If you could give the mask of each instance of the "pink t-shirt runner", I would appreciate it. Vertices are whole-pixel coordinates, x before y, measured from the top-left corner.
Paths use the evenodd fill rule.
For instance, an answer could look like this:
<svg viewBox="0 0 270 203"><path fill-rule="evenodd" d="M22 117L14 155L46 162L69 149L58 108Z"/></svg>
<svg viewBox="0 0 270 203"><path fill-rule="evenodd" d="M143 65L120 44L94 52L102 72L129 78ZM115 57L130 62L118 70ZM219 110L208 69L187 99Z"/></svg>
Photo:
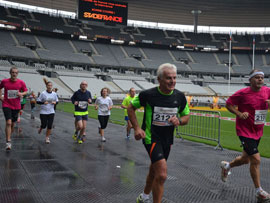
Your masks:
<svg viewBox="0 0 270 203"><path fill-rule="evenodd" d="M26 85L25 85L24 81L20 80L21 79L16 79L16 81L11 81L10 77L9 79L3 79L0 84L0 89L4 88L4 99L2 105L2 107L7 107L14 110L18 110L21 109L20 98L17 94L19 92L23 92L27 91Z"/></svg>
<svg viewBox="0 0 270 203"><path fill-rule="evenodd" d="M228 99L226 103L230 105L234 105L238 106L238 110L243 113L244 112L248 112L249 114L248 118L245 121L236 116L236 131L237 135L258 140L263 134L263 129L268 108L268 103L266 102L270 97L270 88L263 86L259 92L254 92L250 87L244 88L240 90L235 93Z"/></svg>

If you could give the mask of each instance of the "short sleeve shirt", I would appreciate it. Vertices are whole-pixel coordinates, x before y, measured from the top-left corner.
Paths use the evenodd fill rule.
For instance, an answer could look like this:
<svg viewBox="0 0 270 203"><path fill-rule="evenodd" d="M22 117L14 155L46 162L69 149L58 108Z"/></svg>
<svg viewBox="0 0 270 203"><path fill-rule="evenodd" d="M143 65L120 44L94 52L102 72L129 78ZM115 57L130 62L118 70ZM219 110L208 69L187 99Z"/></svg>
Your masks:
<svg viewBox="0 0 270 203"><path fill-rule="evenodd" d="M122 105L128 107L131 102L135 97L136 96L132 97L129 95L123 100ZM125 115L126 116L128 116L127 109L124 109Z"/></svg>
<svg viewBox="0 0 270 203"><path fill-rule="evenodd" d="M237 135L258 140L263 134L263 129L268 108L268 105L266 101L270 98L270 88L263 86L259 92L254 92L250 87L244 88L240 90L235 93L228 99L226 103L230 105L238 106L238 110L241 112L248 112L249 114L247 119L243 120L238 117L236 119L236 131Z"/></svg>
<svg viewBox="0 0 270 203"><path fill-rule="evenodd" d="M50 93L46 91L43 91L38 98L37 101L42 102L46 102L47 100L48 104L43 104L41 105L40 114L54 114L55 112L54 108L54 104L51 103L54 102L58 102L58 98L56 93L54 92L50 92Z"/></svg>
<svg viewBox="0 0 270 203"><path fill-rule="evenodd" d="M23 92L27 91L26 85L23 80L17 79L15 80L17 81L11 81L10 77L9 79L3 79L0 84L0 89L4 88L4 101L3 99L2 107L7 107L14 110L18 110L22 108L21 107L20 97L17 96L18 92Z"/></svg>
<svg viewBox="0 0 270 203"><path fill-rule="evenodd" d="M164 142L168 144L173 144L173 136L175 127L171 123L167 121L173 116L181 117L189 114L189 110L188 106L187 101L184 94L178 90L174 90L169 94L163 94L159 89L159 87L155 87L148 90L143 91L137 96L135 98L131 103L134 107L139 108L142 106L144 107L144 117L142 125L142 129L146 132L146 137L144 140L144 144L150 144L154 142Z"/></svg>
<svg viewBox="0 0 270 203"><path fill-rule="evenodd" d="M100 97L99 96L95 102L95 104L99 106L98 111L98 115L104 115L102 116L108 115L112 114L111 113L109 109L109 107L113 105L113 103L110 97L107 96L106 98Z"/></svg>

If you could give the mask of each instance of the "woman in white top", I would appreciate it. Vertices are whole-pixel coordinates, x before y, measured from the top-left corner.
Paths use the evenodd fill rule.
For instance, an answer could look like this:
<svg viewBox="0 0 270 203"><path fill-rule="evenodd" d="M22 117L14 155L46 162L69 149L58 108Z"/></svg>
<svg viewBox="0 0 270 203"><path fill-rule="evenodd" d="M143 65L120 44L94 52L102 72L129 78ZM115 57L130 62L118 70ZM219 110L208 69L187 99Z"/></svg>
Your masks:
<svg viewBox="0 0 270 203"><path fill-rule="evenodd" d="M40 114L41 125L39 130L38 133L40 134L43 128L44 129L47 127L46 135L46 139L45 141L48 145L50 142L49 136L50 136L54 118L55 112L54 107L58 102L58 98L55 92L52 91L52 84L51 82L47 82L46 85L47 90L43 91L40 95L37 100L37 104L39 104L41 105Z"/></svg>
<svg viewBox="0 0 270 203"><path fill-rule="evenodd" d="M107 141L106 140L104 136L104 130L107 126L108 121L111 113L110 111L112 108L113 103L111 99L108 95L110 92L109 88L105 88L107 87L101 89L101 96L96 99L95 104L95 109L98 110L98 118L100 125L99 129L99 133L101 136L101 141L103 142Z"/></svg>

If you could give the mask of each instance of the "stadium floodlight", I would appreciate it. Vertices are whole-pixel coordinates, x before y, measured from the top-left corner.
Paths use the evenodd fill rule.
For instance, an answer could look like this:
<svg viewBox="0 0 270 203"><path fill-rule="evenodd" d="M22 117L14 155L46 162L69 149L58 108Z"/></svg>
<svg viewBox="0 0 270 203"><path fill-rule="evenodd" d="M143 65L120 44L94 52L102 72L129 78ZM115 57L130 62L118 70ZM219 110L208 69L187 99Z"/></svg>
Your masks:
<svg viewBox="0 0 270 203"><path fill-rule="evenodd" d="M124 40L117 40L111 39L111 44L124 44Z"/></svg>
<svg viewBox="0 0 270 203"><path fill-rule="evenodd" d="M186 47L182 46L179 45L175 47L178 49L184 49Z"/></svg>
<svg viewBox="0 0 270 203"><path fill-rule="evenodd" d="M213 47L204 47L202 51L206 51L210 52L214 51L218 51L220 49Z"/></svg>
<svg viewBox="0 0 270 203"><path fill-rule="evenodd" d="M131 41L130 40L129 45L135 45L137 44L133 41Z"/></svg>
<svg viewBox="0 0 270 203"><path fill-rule="evenodd" d="M79 35L79 39L82 40L87 40L87 36L81 35Z"/></svg>

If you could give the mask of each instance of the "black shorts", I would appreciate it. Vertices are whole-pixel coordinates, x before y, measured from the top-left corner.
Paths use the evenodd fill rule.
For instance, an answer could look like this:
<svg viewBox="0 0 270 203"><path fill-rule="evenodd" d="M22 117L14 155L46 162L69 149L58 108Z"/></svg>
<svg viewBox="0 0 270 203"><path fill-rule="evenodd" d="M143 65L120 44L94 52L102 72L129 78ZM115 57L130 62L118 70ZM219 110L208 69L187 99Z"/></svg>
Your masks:
<svg viewBox="0 0 270 203"><path fill-rule="evenodd" d="M241 140L241 145L246 153L251 156L252 155L253 155L259 152L258 149L259 144L260 140L261 139L257 140L253 139L244 137L243 136L239 136L240 142Z"/></svg>
<svg viewBox="0 0 270 203"><path fill-rule="evenodd" d="M155 142L151 144L144 144L145 147L149 155L152 164L162 159L163 159L167 160L170 153L171 147L171 145L163 143L157 142Z"/></svg>
<svg viewBox="0 0 270 203"><path fill-rule="evenodd" d="M25 106L25 104L21 104L21 110L23 110Z"/></svg>
<svg viewBox="0 0 270 203"><path fill-rule="evenodd" d="M106 116L100 115L98 115L98 119L100 124L100 128L103 129L105 129L107 126L109 118L109 115L104 115Z"/></svg>
<svg viewBox="0 0 270 203"><path fill-rule="evenodd" d="M39 126L43 129L45 129L47 126L47 129L52 129L53 122L54 120L54 115L56 114L40 114L41 126Z"/></svg>
<svg viewBox="0 0 270 203"><path fill-rule="evenodd" d="M11 122L16 122L18 118L18 114L20 110L14 110L7 107L3 107L3 111L5 118L6 121L10 119L13 121Z"/></svg>
<svg viewBox="0 0 270 203"><path fill-rule="evenodd" d="M30 106L31 104L31 110L35 108L35 103L31 103Z"/></svg>

